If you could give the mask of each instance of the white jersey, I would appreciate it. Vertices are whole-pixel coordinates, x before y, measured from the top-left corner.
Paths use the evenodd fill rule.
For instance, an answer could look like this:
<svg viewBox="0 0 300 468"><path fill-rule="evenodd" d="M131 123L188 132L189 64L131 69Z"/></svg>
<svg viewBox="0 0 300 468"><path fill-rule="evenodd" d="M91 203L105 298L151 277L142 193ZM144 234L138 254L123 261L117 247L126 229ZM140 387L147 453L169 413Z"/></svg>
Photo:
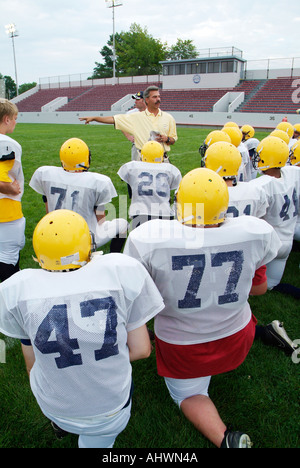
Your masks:
<svg viewBox="0 0 300 468"><path fill-rule="evenodd" d="M238 182L236 186L228 187L229 195L229 203L226 217L236 217L244 215L249 215L260 218L266 214L269 203L269 199L264 189L251 181L247 182Z"/></svg>
<svg viewBox="0 0 300 468"><path fill-rule="evenodd" d="M238 176L238 181L242 181L247 182L252 179L251 170L251 166L252 164L250 159L249 152L245 144L242 142L237 148L241 154L242 160L241 167L240 165Z"/></svg>
<svg viewBox="0 0 300 468"><path fill-rule="evenodd" d="M266 213L263 217L269 224L273 226L282 242L282 248L278 255L282 256L287 256L292 246L294 233L298 217L299 207L300 185L300 168L293 166L286 166L281 169L281 178L276 178L266 175L264 175L256 179L252 183L258 187L262 187L265 191L269 200L269 206Z"/></svg>
<svg viewBox="0 0 300 468"><path fill-rule="evenodd" d="M297 138L291 138L289 142L289 145L288 145L290 149L298 142L299 142L299 139Z"/></svg>
<svg viewBox="0 0 300 468"><path fill-rule="evenodd" d="M251 180L256 178L260 171L257 170L259 169L254 168L254 165L253 165L256 149L259 143L259 140L256 138L251 138L243 142L247 149L249 154L250 160L250 176Z"/></svg>
<svg viewBox="0 0 300 468"><path fill-rule="evenodd" d="M177 221L153 220L142 225L131 232L125 246L124 253L136 258L143 263L150 273L160 291L165 303L165 309L155 317L155 332L159 339L169 343L185 345L214 341L231 335L243 329L251 320L251 310L247 301L256 269L272 260L277 254L280 242L273 228L263 220L249 216L240 217L226 220L219 228L193 228L183 225Z"/></svg>
<svg viewBox="0 0 300 468"><path fill-rule="evenodd" d="M104 211L104 205L118 195L110 178L104 175L93 172L89 172L73 173L65 171L62 167L48 166L42 166L35 171L29 183L30 187L47 198L48 212L59 209L68 209L76 212L83 216L87 222L91 231L96 233L97 220L95 210Z"/></svg>
<svg viewBox="0 0 300 468"><path fill-rule="evenodd" d="M145 215L160 216L168 217L173 214L170 204L170 190L177 190L182 177L178 168L171 164L161 163L148 163L140 161L130 161L122 166L118 172L119 177L127 183L131 187L132 195L131 204L129 210L129 216Z"/></svg>
<svg viewBox="0 0 300 468"><path fill-rule="evenodd" d="M72 272L49 272L38 269L29 269L18 272L0 285L0 333L19 339L31 339L36 360L30 374L30 382L32 390L42 411L46 413L66 418L79 418L103 415L110 415L122 409L129 397L131 382L131 367L127 342L127 333L140 327L158 313L163 307L163 301L153 281L140 263L121 254L108 254L94 259L85 266Z"/></svg>
<svg viewBox="0 0 300 468"><path fill-rule="evenodd" d="M0 133L0 161L14 160L14 164L12 168L8 173L8 175L12 181L17 180L20 186L21 192L17 195L0 194L0 198L9 198L16 201L21 201L23 195L24 189L24 178L21 160L22 154L22 149L20 144L13 139L6 135Z"/></svg>

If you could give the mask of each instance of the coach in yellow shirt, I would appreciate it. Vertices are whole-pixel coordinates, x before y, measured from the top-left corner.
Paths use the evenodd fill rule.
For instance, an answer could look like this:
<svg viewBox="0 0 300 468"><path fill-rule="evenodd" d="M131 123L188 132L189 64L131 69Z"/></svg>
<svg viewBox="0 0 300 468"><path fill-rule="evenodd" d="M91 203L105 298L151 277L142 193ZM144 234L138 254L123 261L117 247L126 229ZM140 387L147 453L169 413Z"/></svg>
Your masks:
<svg viewBox="0 0 300 468"><path fill-rule="evenodd" d="M149 86L144 92L144 98L147 107L145 111L140 112L103 117L91 116L93 117L83 117L79 119L87 124L91 122L95 122L107 124L114 124L116 129L133 135L136 147L140 151L144 144L150 140L155 140L159 142L163 145L166 158L171 147L178 140L175 120L172 115L159 109L161 101L160 97L159 88L155 86Z"/></svg>
<svg viewBox="0 0 300 468"><path fill-rule="evenodd" d="M18 108L12 103L5 99L0 99L0 283L19 270L19 254L25 243L25 219L23 215L21 201L24 189L24 179L21 160L22 152L21 145L7 135L15 130Z"/></svg>

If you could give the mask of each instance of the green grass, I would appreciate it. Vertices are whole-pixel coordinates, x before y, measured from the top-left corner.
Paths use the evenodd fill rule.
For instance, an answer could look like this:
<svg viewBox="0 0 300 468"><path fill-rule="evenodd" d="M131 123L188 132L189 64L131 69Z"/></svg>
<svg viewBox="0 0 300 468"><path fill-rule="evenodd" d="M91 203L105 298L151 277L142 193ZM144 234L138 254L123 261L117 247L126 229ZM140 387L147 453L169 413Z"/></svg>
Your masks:
<svg viewBox="0 0 300 468"><path fill-rule="evenodd" d="M255 448L299 448L299 366L280 351L255 342L245 362L235 371L212 378L210 394L225 422L249 433ZM117 175L118 168L130 159L130 144L121 133L108 126L18 124L12 137L21 143L23 150L23 165L26 185L23 201L23 208L26 219L26 244L21 257L21 268L39 268L33 260L32 235L35 225L46 212L41 197L28 187L28 183L35 169L42 165L59 165L59 148L65 140L74 136L84 139L92 151L91 170L110 176L119 194L127 195L127 187ZM133 363L133 372L135 387L131 420L125 430L117 439L115 448L187 448L214 448L211 444L194 429L185 419L171 400L162 379L156 374L155 354L154 350L149 359ZM48 420L42 414L31 392L18 340L9 339L1 335L7 346L6 364L0 364L0 448L77 448L77 436L70 435L60 442L55 439ZM265 324L275 319L282 320L291 339L300 339L299 312L299 303L293 299L275 292L269 292L264 296L250 298L251 307L259 323ZM200 164L198 149L210 129L180 127L178 131L179 139L171 152L171 162L181 170L183 175ZM300 252L291 252L283 280L300 287L299 270ZM261 140L267 133L257 132L256 136ZM116 210L119 203L115 200Z"/></svg>

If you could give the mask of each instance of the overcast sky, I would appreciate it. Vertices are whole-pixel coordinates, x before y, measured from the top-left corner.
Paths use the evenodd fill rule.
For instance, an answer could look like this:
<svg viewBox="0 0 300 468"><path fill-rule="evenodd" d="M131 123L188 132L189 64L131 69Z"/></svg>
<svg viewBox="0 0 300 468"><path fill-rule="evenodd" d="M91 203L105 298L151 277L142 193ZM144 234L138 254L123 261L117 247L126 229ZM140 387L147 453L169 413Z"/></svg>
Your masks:
<svg viewBox="0 0 300 468"><path fill-rule="evenodd" d="M123 5L115 8L115 32L128 31L133 22L148 28L148 33L155 38L172 45L176 43L177 38L192 40L197 49L216 48L233 46L243 51L243 57L248 60L289 57L300 57L299 42L300 13L299 8L299 0L253 0L249 2L238 0L122 0ZM0 0L0 73L15 78L12 41L5 32L5 24L15 23L19 36L14 38L18 79L18 84L37 81L41 78L77 74L92 74L96 61L100 62L102 58L99 52L107 42L112 31L112 9L107 7L105 0Z"/></svg>

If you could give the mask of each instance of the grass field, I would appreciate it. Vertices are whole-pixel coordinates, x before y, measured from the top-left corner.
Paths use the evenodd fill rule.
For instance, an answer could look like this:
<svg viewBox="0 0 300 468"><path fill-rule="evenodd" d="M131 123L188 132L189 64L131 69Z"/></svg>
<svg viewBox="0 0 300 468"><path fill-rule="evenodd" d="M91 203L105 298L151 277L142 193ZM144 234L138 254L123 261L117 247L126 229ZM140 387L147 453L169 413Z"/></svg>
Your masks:
<svg viewBox="0 0 300 468"><path fill-rule="evenodd" d="M246 360L236 371L213 377L210 388L210 394L224 421L249 434L255 448L299 448L299 364L295 363L280 350L264 346L259 342L255 342ZM117 174L119 167L130 159L130 144L121 133L110 126L89 125L18 124L12 137L19 141L23 149L23 164L25 179L25 191L23 199L23 209L26 220L26 245L21 254L21 268L39 268L33 260L32 235L35 225L46 212L41 197L27 185L35 169L42 165L60 165L59 150L63 142L70 137L81 137L90 147L92 154L91 171L99 172L110 176L119 194L127 195L127 188ZM155 352L149 359L132 363L135 387L131 419L125 431L116 439L115 448L183 449L213 448L212 444L200 435L182 415L169 397L163 381L156 373ZM0 448L77 448L77 436L69 435L61 441L56 440L48 421L41 412L31 392L18 340L9 339L0 334L6 345L6 363L0 364ZM260 297L252 297L248 300L259 323L265 324L275 319L282 320L291 339L300 339L299 304L295 299L271 291ZM171 162L179 168L183 175L200 164L198 149L210 129L179 127L178 132L179 140L172 149ZM283 280L300 288L300 277L299 273L300 253L292 251L288 262ZM257 132L256 136L262 140L266 132ZM114 200L115 206L118 211L118 200Z"/></svg>

